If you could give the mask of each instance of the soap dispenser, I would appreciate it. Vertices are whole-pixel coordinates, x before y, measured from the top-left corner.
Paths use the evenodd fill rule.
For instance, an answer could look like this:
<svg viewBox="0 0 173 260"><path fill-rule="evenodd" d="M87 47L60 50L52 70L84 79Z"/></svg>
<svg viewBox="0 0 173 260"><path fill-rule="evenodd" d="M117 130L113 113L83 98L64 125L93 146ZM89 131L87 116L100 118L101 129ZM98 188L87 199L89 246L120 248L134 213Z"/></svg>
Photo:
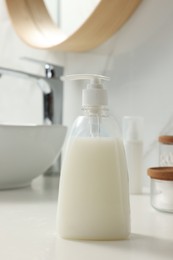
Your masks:
<svg viewBox="0 0 173 260"><path fill-rule="evenodd" d="M83 74L81 75L72 75L66 76L66 79L77 80L89 80L89 83L82 93L82 105L83 115L78 117L75 121L69 134L66 143L66 148L64 154L60 179L57 218L57 231L60 237L68 239L85 240L119 240L128 238L130 231L130 212L129 199L128 178L125 154L123 143L118 127L115 121L109 116L107 92L102 84L102 80L108 80L109 78L99 75Z"/></svg>

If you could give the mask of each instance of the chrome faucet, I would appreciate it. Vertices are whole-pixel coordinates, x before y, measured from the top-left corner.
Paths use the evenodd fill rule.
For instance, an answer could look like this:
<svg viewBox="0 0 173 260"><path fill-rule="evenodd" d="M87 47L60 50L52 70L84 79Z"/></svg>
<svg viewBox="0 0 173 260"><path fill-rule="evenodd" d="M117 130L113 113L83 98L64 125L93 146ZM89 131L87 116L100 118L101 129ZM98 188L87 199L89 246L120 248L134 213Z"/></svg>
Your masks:
<svg viewBox="0 0 173 260"><path fill-rule="evenodd" d="M36 81L37 85L41 88L43 95L43 118L44 124L62 124L62 116L63 94L63 83L61 79L61 77L63 74L63 67L48 63L48 62L37 60L30 58L23 57L22 59L39 64L41 64L44 68L45 72L45 76L38 75L29 73L23 71L0 67L0 77L4 75L8 75L26 79L31 79ZM59 159L55 161L53 165L43 174L46 175L52 175L56 174L56 175L60 173L61 163L61 158L59 158Z"/></svg>
<svg viewBox="0 0 173 260"><path fill-rule="evenodd" d="M63 67L48 63L48 62L38 60L30 58L23 57L22 59L39 64L41 64L44 68L45 72L45 76L38 75L29 73L23 71L0 67L0 76L7 75L18 77L22 78L35 80L40 88L41 88L43 95L43 120L45 124L61 124L62 122L62 113L63 91L63 82L61 81L61 77L63 74Z"/></svg>

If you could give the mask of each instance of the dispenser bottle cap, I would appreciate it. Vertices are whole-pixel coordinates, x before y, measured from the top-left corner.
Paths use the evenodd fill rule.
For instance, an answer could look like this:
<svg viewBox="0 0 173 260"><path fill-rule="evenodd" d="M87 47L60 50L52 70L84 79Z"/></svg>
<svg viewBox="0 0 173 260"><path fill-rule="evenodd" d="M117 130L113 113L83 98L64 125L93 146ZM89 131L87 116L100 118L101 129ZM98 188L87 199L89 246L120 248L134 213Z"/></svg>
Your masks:
<svg viewBox="0 0 173 260"><path fill-rule="evenodd" d="M82 106L107 106L108 102L107 92L102 83L102 80L109 80L109 78L101 75L93 74L76 74L74 75L69 75L65 76L65 79L76 80L89 80L89 84L88 84L86 89L83 89L82 94Z"/></svg>

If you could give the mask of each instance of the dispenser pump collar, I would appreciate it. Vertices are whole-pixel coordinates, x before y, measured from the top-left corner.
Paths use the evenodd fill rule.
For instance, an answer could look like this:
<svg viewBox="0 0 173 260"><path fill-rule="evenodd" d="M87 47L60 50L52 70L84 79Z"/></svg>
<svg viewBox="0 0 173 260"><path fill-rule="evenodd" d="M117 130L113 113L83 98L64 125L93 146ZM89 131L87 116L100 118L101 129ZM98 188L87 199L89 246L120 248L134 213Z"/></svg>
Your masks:
<svg viewBox="0 0 173 260"><path fill-rule="evenodd" d="M89 82L86 87L82 92L82 106L96 106L94 107L106 106L108 105L108 101L107 92L102 83L102 80L109 80L109 77L104 76L95 74L76 74L72 75L68 75L64 77L67 79L72 80L89 80Z"/></svg>

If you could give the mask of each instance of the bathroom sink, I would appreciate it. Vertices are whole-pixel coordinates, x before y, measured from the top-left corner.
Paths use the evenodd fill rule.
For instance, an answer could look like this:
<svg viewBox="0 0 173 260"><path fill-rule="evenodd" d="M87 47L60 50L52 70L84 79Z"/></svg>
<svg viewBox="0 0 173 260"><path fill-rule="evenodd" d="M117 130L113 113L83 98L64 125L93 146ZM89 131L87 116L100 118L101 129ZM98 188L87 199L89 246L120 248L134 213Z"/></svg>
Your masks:
<svg viewBox="0 0 173 260"><path fill-rule="evenodd" d="M50 167L53 162L59 155L65 138L66 132L66 127L59 125L13 125L1 124L0 127L0 189L6 189L23 187L29 185L34 178L42 174Z"/></svg>

